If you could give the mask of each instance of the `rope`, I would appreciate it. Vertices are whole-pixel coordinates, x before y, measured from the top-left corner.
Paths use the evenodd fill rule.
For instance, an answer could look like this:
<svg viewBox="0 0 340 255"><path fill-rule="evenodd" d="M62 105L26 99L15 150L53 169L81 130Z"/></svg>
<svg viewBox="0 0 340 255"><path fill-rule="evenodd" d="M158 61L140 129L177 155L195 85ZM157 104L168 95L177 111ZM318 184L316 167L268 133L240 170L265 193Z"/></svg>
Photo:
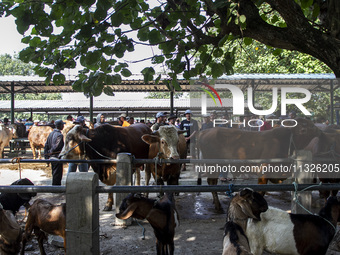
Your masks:
<svg viewBox="0 0 340 255"><path fill-rule="evenodd" d="M84 142L82 141L76 145L63 154L59 155L59 158L64 157L62 156L66 155L73 150L79 146ZM49 153L45 155L51 154L52 153Z"/></svg>
<svg viewBox="0 0 340 255"><path fill-rule="evenodd" d="M146 231L144 227L141 225L137 219L134 220L138 223L137 224L142 228L142 240L145 240L145 231Z"/></svg>
<svg viewBox="0 0 340 255"><path fill-rule="evenodd" d="M323 219L331 225L334 229L336 232L336 227L328 220L321 216L313 213L303 206L300 202L298 198L298 183L294 182L291 184L293 184L295 189L294 194L294 200L296 204L297 204L307 212L312 215L316 215ZM301 190L300 192L304 192L313 187L321 186L322 184L322 182L321 182L318 184L312 185L307 187L307 188Z"/></svg>
<svg viewBox="0 0 340 255"><path fill-rule="evenodd" d="M155 161L155 171L156 183L157 186L158 182L158 177L157 173L158 169L158 165L160 161L159 154L160 156L160 152L159 151L154 159Z"/></svg>
<svg viewBox="0 0 340 255"><path fill-rule="evenodd" d="M234 193L233 188L234 184L229 184L228 186L228 190L226 191L226 195L230 198L234 197L233 196L233 191Z"/></svg>
<svg viewBox="0 0 340 255"><path fill-rule="evenodd" d="M100 156L106 159L113 160L115 159L113 158L111 158L104 155L99 152L95 149L89 144L87 143L88 146L95 152Z"/></svg>
<svg viewBox="0 0 340 255"><path fill-rule="evenodd" d="M11 163L12 161L12 164L18 163L18 167L19 169L18 168L19 172L19 179L22 179L22 175L21 166L20 160L23 158L17 157L13 158L12 157Z"/></svg>

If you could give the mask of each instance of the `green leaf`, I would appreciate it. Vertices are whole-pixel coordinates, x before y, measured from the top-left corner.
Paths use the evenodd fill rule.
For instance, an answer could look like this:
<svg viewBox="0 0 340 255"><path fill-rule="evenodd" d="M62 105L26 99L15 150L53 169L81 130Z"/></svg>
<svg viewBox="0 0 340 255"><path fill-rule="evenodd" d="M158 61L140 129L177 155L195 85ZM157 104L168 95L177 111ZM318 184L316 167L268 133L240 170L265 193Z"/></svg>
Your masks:
<svg viewBox="0 0 340 255"><path fill-rule="evenodd" d="M32 47L37 47L41 42L41 41L40 37L35 37L29 41L29 45Z"/></svg>
<svg viewBox="0 0 340 255"><path fill-rule="evenodd" d="M101 51L97 50L99 51L90 52L89 51L87 55L86 56L86 64L89 65L94 65L98 63L102 55Z"/></svg>
<svg viewBox="0 0 340 255"><path fill-rule="evenodd" d="M148 83L148 82L153 80L153 75L155 74L155 70L151 67L147 67L145 68L140 72L143 74L144 78L144 82L147 83Z"/></svg>
<svg viewBox="0 0 340 255"><path fill-rule="evenodd" d="M104 94L108 95L109 96L114 96L115 94L114 95L114 90L109 86L105 86L103 90Z"/></svg>
<svg viewBox="0 0 340 255"><path fill-rule="evenodd" d="M313 3L313 0L301 0L301 6L303 9L311 7Z"/></svg>
<svg viewBox="0 0 340 255"><path fill-rule="evenodd" d="M219 63L213 63L211 69L212 77L215 78L219 77L223 75L225 71L224 65L223 65Z"/></svg>
<svg viewBox="0 0 340 255"><path fill-rule="evenodd" d="M165 59L164 56L160 55L157 55L153 57L151 61L152 61L152 64L158 64L163 63Z"/></svg>
<svg viewBox="0 0 340 255"><path fill-rule="evenodd" d="M161 35L159 31L155 29L153 29L153 30L149 32L148 37L149 40L151 44L157 44L162 41L162 39Z"/></svg>
<svg viewBox="0 0 340 255"><path fill-rule="evenodd" d="M80 92L82 91L82 83L84 83L80 80L75 80L77 81L74 81L72 85L72 89L75 91Z"/></svg>
<svg viewBox="0 0 340 255"><path fill-rule="evenodd" d="M121 84L121 82L122 80L120 75L118 74L116 74L112 76L113 82L111 83L116 84Z"/></svg>
<svg viewBox="0 0 340 255"><path fill-rule="evenodd" d="M243 39L245 45L251 45L253 41L252 38L246 37Z"/></svg>
<svg viewBox="0 0 340 255"><path fill-rule="evenodd" d="M65 76L62 74L57 74L53 76L53 83L56 85L64 84L65 82Z"/></svg>
<svg viewBox="0 0 340 255"><path fill-rule="evenodd" d="M245 15L241 15L240 17L239 15L239 20L241 23L245 23L246 21L246 16Z"/></svg>
<svg viewBox="0 0 340 255"><path fill-rule="evenodd" d="M131 71L125 68L123 68L121 72L122 76L126 77L130 77L132 75Z"/></svg>
<svg viewBox="0 0 340 255"><path fill-rule="evenodd" d="M179 83L177 79L175 78L173 79L172 79L171 83L175 90L177 91L181 91L181 88Z"/></svg>

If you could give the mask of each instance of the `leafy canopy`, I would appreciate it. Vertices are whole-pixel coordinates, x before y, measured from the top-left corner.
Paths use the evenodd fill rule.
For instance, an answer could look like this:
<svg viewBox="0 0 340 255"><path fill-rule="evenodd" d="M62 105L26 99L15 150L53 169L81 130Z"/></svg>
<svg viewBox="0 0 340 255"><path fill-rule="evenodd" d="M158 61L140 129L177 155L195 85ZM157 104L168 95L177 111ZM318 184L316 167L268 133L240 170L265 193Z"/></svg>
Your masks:
<svg viewBox="0 0 340 255"><path fill-rule="evenodd" d="M235 49L229 45L234 41L241 39L248 44L253 44L253 39L278 50L283 49L306 53L325 63L336 75L340 77L340 49L339 45L340 33L340 1L336 0L187 0L163 0L155 1L131 0L47 0L38 1L32 0L5 0L0 3L0 15L13 15L16 19L17 31L23 35L22 42L28 45L19 55L22 61L36 63L35 73L46 77L46 83L52 81L56 84L61 84L66 80L62 70L82 67L73 85L74 91L82 91L87 94L97 96L103 92L112 96L111 84L119 84L123 78L131 76L130 66L123 58L129 52L135 52L135 45L157 46L161 53L151 56L152 66L146 67L142 70L145 82L153 80L157 82L165 78L171 80L167 84L170 90L181 90L176 78L180 73L185 79L205 75L216 78L224 74L232 74L235 61ZM165 76L156 76L155 65L165 65L168 71Z"/></svg>

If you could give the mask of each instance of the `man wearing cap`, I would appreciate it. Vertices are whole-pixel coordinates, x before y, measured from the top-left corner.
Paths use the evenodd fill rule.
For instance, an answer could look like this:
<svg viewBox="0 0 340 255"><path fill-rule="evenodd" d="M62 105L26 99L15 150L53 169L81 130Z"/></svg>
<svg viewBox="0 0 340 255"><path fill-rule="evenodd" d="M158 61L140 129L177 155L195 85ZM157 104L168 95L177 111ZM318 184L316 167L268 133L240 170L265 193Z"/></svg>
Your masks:
<svg viewBox="0 0 340 255"><path fill-rule="evenodd" d="M155 124L151 126L151 130L154 131L158 130L160 126L166 125L165 121L166 119L166 114L163 112L158 112L156 115L156 122Z"/></svg>
<svg viewBox="0 0 340 255"><path fill-rule="evenodd" d="M181 130L184 130L188 131L185 133L185 138L187 142L187 148L189 149L191 157L194 158L196 158L196 133L198 130L198 125L197 121L191 118L192 117L192 113L191 110L187 110L186 109L185 114L186 119L181 122L180 127Z"/></svg>
<svg viewBox="0 0 340 255"><path fill-rule="evenodd" d="M61 132L64 126L64 122L60 119L55 121L55 127L56 127L49 135L45 144L44 151L45 160L46 159L57 159L64 145L63 136ZM61 182L63 174L63 163L53 162L51 163L52 173L52 185L61 185Z"/></svg>
<svg viewBox="0 0 340 255"><path fill-rule="evenodd" d="M78 166L79 172L88 172L88 167L89 169L88 163L69 163L68 166L68 173L72 172L76 172ZM78 116L74 123L75 124L81 125L83 129L90 129L86 126L85 122L85 118L82 116Z"/></svg>
<svg viewBox="0 0 340 255"><path fill-rule="evenodd" d="M168 118L168 124L171 125L172 125L178 128L176 125L176 120L177 116L174 114L170 114L170 116Z"/></svg>
<svg viewBox="0 0 340 255"><path fill-rule="evenodd" d="M122 114L118 117L120 120L122 124L122 127L126 127L130 126L130 122L129 124L128 121L126 119L127 115L124 113Z"/></svg>

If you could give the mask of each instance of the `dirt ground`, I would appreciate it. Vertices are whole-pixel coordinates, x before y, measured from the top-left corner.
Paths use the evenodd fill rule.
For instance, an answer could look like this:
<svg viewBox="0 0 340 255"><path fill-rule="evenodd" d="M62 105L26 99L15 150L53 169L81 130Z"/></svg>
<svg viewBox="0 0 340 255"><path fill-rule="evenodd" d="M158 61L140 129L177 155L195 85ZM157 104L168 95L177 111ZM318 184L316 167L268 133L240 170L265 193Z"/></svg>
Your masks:
<svg viewBox="0 0 340 255"><path fill-rule="evenodd" d="M176 228L175 243L175 254L183 254L187 255L206 254L213 255L222 254L223 229L226 217L225 213L221 214L214 212L212 201L211 193L203 193L199 194L191 193L181 193L176 199L176 205L180 218L180 226ZM100 202L100 254L156 254L155 245L155 237L152 229L147 221L134 221L132 225L124 229L113 225L116 211L106 212L102 211L107 198L107 194L99 194ZM22 174L23 178L27 177L37 185L51 185L50 175L51 169L44 164L21 164ZM266 197L269 205L286 210L290 210L290 192L270 192ZM19 178L18 165L4 164L0 164L0 185L7 185ZM54 203L60 203L65 201L65 195L57 194L39 194L30 201L32 202L38 198L44 198ZM31 255L36 254L40 254L36 239L34 238L28 243L25 254ZM45 249L47 253L53 255L64 254L63 249L56 246L45 243ZM226 195L221 193L219 197L223 207L226 211L230 199ZM24 213L23 207L17 215L17 220L22 221ZM145 239L142 238L143 232L143 227L145 230ZM313 193L313 198L318 196ZM24 228L24 222L21 223Z"/></svg>

